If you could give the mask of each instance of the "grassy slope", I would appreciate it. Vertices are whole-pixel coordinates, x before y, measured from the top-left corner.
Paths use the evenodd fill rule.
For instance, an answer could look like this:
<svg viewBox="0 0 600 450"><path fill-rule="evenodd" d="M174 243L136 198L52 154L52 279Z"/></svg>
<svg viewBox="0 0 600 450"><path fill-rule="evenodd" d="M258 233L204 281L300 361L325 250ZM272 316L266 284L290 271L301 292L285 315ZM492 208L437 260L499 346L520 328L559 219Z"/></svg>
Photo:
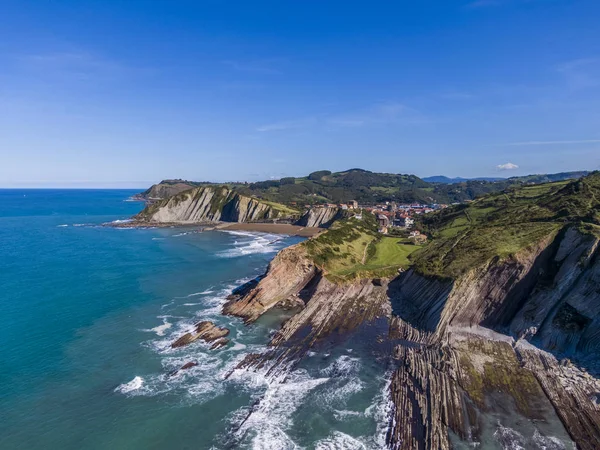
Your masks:
<svg viewBox="0 0 600 450"><path fill-rule="evenodd" d="M410 258L420 272L429 275L455 278L470 269L484 264L494 257L506 258L520 251L537 244L544 239L553 237L566 224L575 224L589 232L597 233L597 226L600 222L600 174L595 173L585 178L571 182L565 181L524 187L486 196L466 205L460 205L422 218L420 227L433 238L431 243Z"/></svg>
<svg viewBox="0 0 600 450"><path fill-rule="evenodd" d="M409 243L403 238L384 237L377 233L377 226L374 216L368 213L363 213L363 221L352 218L338 221L325 233L316 238L308 240L304 244L317 265L324 271L327 278L335 282L343 282L358 278L369 277L385 277L395 275L400 267L405 268L409 266L408 256L420 247Z"/></svg>

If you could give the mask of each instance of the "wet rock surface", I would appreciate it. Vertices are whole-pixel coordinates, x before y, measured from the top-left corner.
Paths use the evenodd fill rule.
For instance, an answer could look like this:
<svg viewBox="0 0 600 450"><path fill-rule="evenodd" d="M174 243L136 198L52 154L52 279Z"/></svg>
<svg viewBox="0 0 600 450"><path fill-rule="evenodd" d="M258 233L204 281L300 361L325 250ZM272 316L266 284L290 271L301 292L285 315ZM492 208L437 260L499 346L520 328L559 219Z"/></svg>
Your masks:
<svg viewBox="0 0 600 450"><path fill-rule="evenodd" d="M171 344L172 348L182 347L190 344L200 339L208 343L214 342L228 335L230 329L218 327L209 321L203 321L196 324L193 332L190 332L183 335Z"/></svg>
<svg viewBox="0 0 600 450"><path fill-rule="evenodd" d="M423 276L409 269L394 279L362 280L338 285L327 280L298 245L285 249L273 260L264 278L228 300L223 312L242 317L249 324L273 307L298 306L298 311L272 336L268 353L247 355L238 368L260 368L268 363L272 371L286 371L286 365L303 357L310 349L323 343L342 343L345 335L358 333L389 350L389 358L396 362L389 390L393 405L386 445L394 449L452 449L454 438L471 445L488 440L522 442L525 448L547 448L556 439L567 444L572 440L583 450L600 449L600 350L600 259L598 255L598 239L567 228L554 240L548 239L503 260L497 258L455 280L445 280ZM497 408L529 426L527 437L498 422L490 433L489 417L498 414ZM387 333L368 333L367 329L380 329L383 323Z"/></svg>

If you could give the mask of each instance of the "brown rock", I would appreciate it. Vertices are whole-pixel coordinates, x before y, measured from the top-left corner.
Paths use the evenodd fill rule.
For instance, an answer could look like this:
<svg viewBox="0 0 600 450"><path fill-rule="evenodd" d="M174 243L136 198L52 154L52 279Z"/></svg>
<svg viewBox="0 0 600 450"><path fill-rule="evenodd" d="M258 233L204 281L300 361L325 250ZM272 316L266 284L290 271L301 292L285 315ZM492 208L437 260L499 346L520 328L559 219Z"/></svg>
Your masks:
<svg viewBox="0 0 600 450"><path fill-rule="evenodd" d="M201 339L209 343L217 340L229 334L229 329L217 327L211 321L203 321L196 324L194 332L186 333L171 344L171 348L176 348L186 346L199 339Z"/></svg>

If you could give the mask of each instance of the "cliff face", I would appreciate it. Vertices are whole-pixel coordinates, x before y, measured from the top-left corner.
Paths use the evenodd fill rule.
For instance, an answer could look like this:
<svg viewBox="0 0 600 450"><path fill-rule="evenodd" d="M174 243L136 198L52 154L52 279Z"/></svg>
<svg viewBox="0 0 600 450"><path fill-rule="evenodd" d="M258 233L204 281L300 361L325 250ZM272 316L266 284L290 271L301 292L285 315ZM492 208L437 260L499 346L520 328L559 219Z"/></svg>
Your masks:
<svg viewBox="0 0 600 450"><path fill-rule="evenodd" d="M598 236L570 226L507 258L495 258L455 280L426 277L411 269L392 280L359 280L344 284L335 284L327 280L300 244L282 251L272 262L264 278L247 290L231 297L223 312L243 317L249 323L275 306L294 306L299 309L272 338L270 353L249 356L239 366L261 366L269 359L281 363L299 358L322 340L344 334L360 332L369 339L386 340L392 345L397 368L392 375L390 394L394 404L387 441L390 449L451 449L451 434L466 442L488 442L496 439L486 422L498 403L503 411L547 426L539 425L542 436L559 436L563 442L574 441L580 449L600 449L600 265ZM520 444L524 448L541 448L528 437ZM365 331L368 327L378 330L376 336ZM563 359L567 354L575 363Z"/></svg>
<svg viewBox="0 0 600 450"><path fill-rule="evenodd" d="M395 409L389 440L390 448L451 448L448 430L465 439L476 437L481 441L487 440L480 415L490 409L488 401L498 391L512 399L516 414L527 418L550 422L555 410L566 431L582 450L600 448L600 362L600 262L598 258L598 237L572 226L507 259L493 259L484 267L474 269L455 281L427 278L410 270L391 283L390 296L396 316L392 325L394 336L413 343L409 346L397 345L396 356L401 366L394 374L391 388ZM523 448L537 448L532 443L524 442ZM578 362L572 363L565 356Z"/></svg>
<svg viewBox="0 0 600 450"><path fill-rule="evenodd" d="M313 207L308 210L300 219L296 224L300 226L327 228L333 224L336 220L341 219L344 215L342 209L335 207Z"/></svg>
<svg viewBox="0 0 600 450"><path fill-rule="evenodd" d="M436 333L440 338L444 336L449 327L468 327L480 325L503 332L508 332L517 337L524 337L547 350L573 354L579 352L600 354L600 260L598 256L599 237L581 232L574 226L564 230L553 239L549 238L505 260L493 259L484 267L474 269L454 282L426 278L412 271L407 272L394 282L391 296L395 312L415 327Z"/></svg>
<svg viewBox="0 0 600 450"><path fill-rule="evenodd" d="M185 191L161 201L150 205L135 217L141 221L160 223L194 223L224 221L229 222L249 222L273 219L287 216L285 211L274 206L249 197L244 196L223 187L199 187Z"/></svg>

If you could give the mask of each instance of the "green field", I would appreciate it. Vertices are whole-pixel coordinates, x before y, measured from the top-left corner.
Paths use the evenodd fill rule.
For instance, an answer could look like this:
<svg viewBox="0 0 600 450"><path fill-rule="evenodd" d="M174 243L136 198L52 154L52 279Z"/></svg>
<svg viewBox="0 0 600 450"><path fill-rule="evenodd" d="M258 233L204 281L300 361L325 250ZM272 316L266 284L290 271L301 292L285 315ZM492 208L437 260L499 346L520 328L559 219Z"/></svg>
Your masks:
<svg viewBox="0 0 600 450"><path fill-rule="evenodd" d="M383 236L377 232L377 225L372 214L363 213L363 221L351 218L337 221L328 232L321 235L304 243L309 253L328 279L335 282L343 282L359 278L395 276L400 268L406 269L410 264L408 256L420 248L404 238Z"/></svg>

